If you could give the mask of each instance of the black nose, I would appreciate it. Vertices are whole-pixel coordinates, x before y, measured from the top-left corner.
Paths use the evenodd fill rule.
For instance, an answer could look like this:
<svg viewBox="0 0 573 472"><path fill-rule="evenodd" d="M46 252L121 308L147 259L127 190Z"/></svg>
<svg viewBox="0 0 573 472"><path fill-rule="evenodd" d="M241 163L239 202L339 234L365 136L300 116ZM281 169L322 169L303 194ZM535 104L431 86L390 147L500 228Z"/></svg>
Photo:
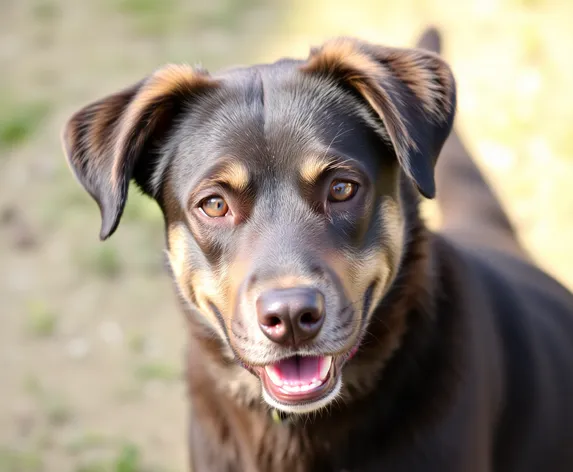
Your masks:
<svg viewBox="0 0 573 472"><path fill-rule="evenodd" d="M325 316L324 297L322 293L315 289L303 287L270 290L262 294L258 299L256 305L259 325L263 333L271 340L277 343L297 346L317 336L323 324Z"/></svg>

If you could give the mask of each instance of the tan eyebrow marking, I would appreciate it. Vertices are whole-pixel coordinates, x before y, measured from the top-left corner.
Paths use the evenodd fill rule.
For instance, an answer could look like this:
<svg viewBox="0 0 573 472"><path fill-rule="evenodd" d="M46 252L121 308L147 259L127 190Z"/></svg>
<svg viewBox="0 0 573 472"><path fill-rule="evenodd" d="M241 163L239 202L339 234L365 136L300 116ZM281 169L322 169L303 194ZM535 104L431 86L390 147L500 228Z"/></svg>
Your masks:
<svg viewBox="0 0 573 472"><path fill-rule="evenodd" d="M318 157L319 156L311 156L304 160L300 169L300 175L303 182L307 184L312 184L316 182L320 176L329 166L331 162L331 159Z"/></svg>
<svg viewBox="0 0 573 472"><path fill-rule="evenodd" d="M325 171L335 169L345 169L352 172L355 169L350 165L334 157L325 155L321 156L311 155L303 162L299 171L302 182L305 184L311 185L317 182L317 181Z"/></svg>
<svg viewBox="0 0 573 472"><path fill-rule="evenodd" d="M246 190L249 184L249 175L248 170L245 165L237 161L229 161L221 166L209 179L230 187L237 192L242 192Z"/></svg>

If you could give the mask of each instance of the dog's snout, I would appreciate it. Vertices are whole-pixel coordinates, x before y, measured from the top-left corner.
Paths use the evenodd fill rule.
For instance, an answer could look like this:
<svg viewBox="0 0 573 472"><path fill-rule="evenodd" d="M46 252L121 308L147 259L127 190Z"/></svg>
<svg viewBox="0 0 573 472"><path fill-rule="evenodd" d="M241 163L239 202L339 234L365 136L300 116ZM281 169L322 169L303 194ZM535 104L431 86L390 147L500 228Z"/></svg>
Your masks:
<svg viewBox="0 0 573 472"><path fill-rule="evenodd" d="M262 294L258 299L256 305L259 325L263 333L273 342L298 346L316 337L320 331L325 317L325 305L323 293L315 289L304 287L280 289L270 290Z"/></svg>

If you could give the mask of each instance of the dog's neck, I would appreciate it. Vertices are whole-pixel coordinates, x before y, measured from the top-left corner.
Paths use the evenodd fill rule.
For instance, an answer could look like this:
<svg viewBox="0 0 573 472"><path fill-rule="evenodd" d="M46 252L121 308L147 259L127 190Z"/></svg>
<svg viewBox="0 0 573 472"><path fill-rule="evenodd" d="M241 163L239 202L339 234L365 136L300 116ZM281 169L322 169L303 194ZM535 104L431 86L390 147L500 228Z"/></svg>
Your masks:
<svg viewBox="0 0 573 472"><path fill-rule="evenodd" d="M188 349L188 379L192 408L192 455L198 455L195 460L204 460L207 449L212 451L210 470L218 470L214 464L221 461L241 463L239 470L319 470L325 459L331 460L333 450L363 449L365 444L351 444L350 438L376 437L377 443L391 445L406 438L409 431L420 428L421 423L430 423L446 399L444 391L451 390L455 369L445 361L451 357L456 327L450 316L438 316L436 295L444 282L435 254L437 250L419 216L416 195L406 188L403 195L407 230L407 241L399 271L390 289L372 315L367 335L358 353L344 368L345 389L340 400L325 412L314 416L296 417L286 422L277 421L261 399L259 380L223 355L219 340L208 334L202 335L194 325ZM349 459L355 454L340 455Z"/></svg>

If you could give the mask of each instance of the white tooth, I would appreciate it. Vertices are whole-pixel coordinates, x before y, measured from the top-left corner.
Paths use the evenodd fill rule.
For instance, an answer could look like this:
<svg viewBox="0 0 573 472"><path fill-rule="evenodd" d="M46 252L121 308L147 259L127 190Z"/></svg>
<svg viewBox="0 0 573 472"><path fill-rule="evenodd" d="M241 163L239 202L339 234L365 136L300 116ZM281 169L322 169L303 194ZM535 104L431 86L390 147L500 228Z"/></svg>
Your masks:
<svg viewBox="0 0 573 472"><path fill-rule="evenodd" d="M265 371L267 375L274 385L280 387L284 384L282 380L276 371L272 366L265 366Z"/></svg>
<svg viewBox="0 0 573 472"><path fill-rule="evenodd" d="M325 357L323 361L320 369L319 376L321 381L325 380L328 375L329 372L332 364L332 360L333 360L332 356L327 356L329 357Z"/></svg>
<svg viewBox="0 0 573 472"><path fill-rule="evenodd" d="M283 390L284 390L288 393L300 393L301 389L300 386L294 385L283 385Z"/></svg>

